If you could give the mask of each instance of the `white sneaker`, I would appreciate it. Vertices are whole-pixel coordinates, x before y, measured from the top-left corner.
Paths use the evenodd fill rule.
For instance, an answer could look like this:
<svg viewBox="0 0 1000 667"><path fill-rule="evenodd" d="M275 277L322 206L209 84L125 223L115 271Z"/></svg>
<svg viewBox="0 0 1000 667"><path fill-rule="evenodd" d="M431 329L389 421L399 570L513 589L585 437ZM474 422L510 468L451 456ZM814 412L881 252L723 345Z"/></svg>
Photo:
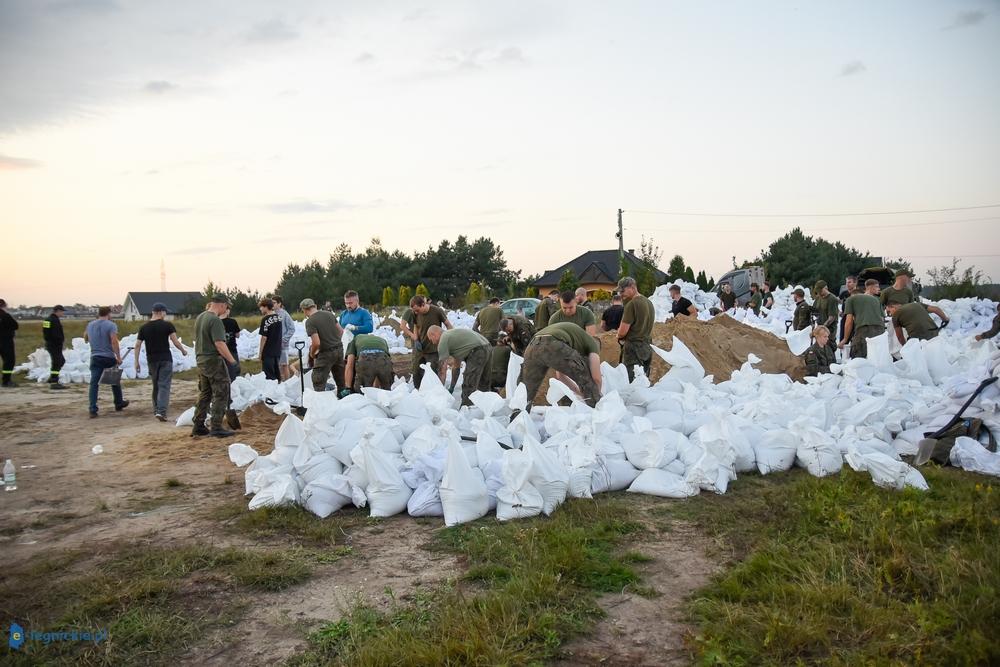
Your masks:
<svg viewBox="0 0 1000 667"><path fill-rule="evenodd" d="M156 415L155 413L155 418L161 422L165 422L167 418L163 415L158 413Z"/></svg>

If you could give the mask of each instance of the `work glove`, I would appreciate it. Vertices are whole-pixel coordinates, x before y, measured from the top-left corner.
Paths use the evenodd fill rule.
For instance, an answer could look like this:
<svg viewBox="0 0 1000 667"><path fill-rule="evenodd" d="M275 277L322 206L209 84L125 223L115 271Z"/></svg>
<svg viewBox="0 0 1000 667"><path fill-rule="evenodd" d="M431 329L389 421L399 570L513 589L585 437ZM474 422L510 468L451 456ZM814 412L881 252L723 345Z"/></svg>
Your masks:
<svg viewBox="0 0 1000 667"><path fill-rule="evenodd" d="M347 324L346 329L352 332L354 332L357 328L358 327L354 324Z"/></svg>
<svg viewBox="0 0 1000 667"><path fill-rule="evenodd" d="M351 394L352 393L351 389L347 388L346 388L339 390L338 395L337 393L338 399L342 399Z"/></svg>

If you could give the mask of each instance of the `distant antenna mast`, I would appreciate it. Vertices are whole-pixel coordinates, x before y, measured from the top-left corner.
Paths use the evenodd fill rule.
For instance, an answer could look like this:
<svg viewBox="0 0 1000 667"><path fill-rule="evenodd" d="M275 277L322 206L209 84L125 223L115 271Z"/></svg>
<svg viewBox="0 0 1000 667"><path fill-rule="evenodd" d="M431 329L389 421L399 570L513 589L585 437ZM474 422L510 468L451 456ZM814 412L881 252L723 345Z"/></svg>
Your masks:
<svg viewBox="0 0 1000 667"><path fill-rule="evenodd" d="M618 230L616 235L618 239L619 262L621 263L624 258L623 224L622 220L623 210L618 208Z"/></svg>
<svg viewBox="0 0 1000 667"><path fill-rule="evenodd" d="M165 264L163 259L161 259L160 276L160 291L165 293L166 289L166 281Z"/></svg>

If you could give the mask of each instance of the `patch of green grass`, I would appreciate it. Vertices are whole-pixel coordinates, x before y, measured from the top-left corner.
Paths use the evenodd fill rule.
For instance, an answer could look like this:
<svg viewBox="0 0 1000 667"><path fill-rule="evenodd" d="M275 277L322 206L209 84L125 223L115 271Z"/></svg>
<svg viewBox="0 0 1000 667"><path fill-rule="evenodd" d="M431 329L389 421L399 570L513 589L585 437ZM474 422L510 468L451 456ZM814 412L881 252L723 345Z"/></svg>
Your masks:
<svg viewBox="0 0 1000 667"><path fill-rule="evenodd" d="M10 657L14 664L141 664L164 661L184 650L208 629L231 622L243 604L238 597L245 591L277 591L302 582L310 576L309 561L301 551L282 552L189 545L170 548L116 545L111 552L88 560L84 552L66 553L0 574L0 611L5 619L18 620L27 630L50 631L82 631L108 630L111 636L99 645L77 642L29 643L24 650Z"/></svg>
<svg viewBox="0 0 1000 667"><path fill-rule="evenodd" d="M165 488L178 488L183 486L182 482L175 478L168 478L164 483Z"/></svg>
<svg viewBox="0 0 1000 667"><path fill-rule="evenodd" d="M603 614L596 601L599 594L638 586L639 577L618 554L621 545L643 530L640 524L630 519L632 509L627 499L606 495L596 500L569 500L551 516L500 524L493 518L437 531L431 548L457 554L469 564L464 578L477 584L470 588L453 581L429 591L419 591L385 613L359 601L344 619L325 625L309 637L309 649L292 660L293 665L337 664L366 665L417 664L531 664L555 657L562 642L588 628Z"/></svg>
<svg viewBox="0 0 1000 667"><path fill-rule="evenodd" d="M873 485L868 475L845 470L838 476L816 480L801 472L772 478L744 477L724 497L703 494L692 502L663 505L660 514L692 520L730 549L737 562L690 601L690 614L701 627L694 643L701 663L744 665L785 663L864 664L998 664L1000 647L994 635L1000 622L1000 489L985 478L960 471L923 467L931 492L881 490Z"/></svg>
<svg viewBox="0 0 1000 667"><path fill-rule="evenodd" d="M344 543L351 529L370 523L365 509L345 509L325 519L320 519L301 506L266 507L251 511L247 510L246 500L241 498L212 509L210 514L215 520L222 521L228 529L246 536L256 538L280 538L284 540L294 540L297 544L319 546L333 546Z"/></svg>

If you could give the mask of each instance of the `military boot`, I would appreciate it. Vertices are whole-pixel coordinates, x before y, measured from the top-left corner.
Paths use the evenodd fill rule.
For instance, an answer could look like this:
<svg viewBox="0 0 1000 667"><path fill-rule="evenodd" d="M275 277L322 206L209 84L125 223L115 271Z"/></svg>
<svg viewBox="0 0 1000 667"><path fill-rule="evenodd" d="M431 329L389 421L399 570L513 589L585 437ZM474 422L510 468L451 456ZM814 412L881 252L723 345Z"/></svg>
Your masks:
<svg viewBox="0 0 1000 667"><path fill-rule="evenodd" d="M235 410L230 409L226 411L225 419L226 423L231 429L236 430L241 430L241 424L238 416Z"/></svg>

